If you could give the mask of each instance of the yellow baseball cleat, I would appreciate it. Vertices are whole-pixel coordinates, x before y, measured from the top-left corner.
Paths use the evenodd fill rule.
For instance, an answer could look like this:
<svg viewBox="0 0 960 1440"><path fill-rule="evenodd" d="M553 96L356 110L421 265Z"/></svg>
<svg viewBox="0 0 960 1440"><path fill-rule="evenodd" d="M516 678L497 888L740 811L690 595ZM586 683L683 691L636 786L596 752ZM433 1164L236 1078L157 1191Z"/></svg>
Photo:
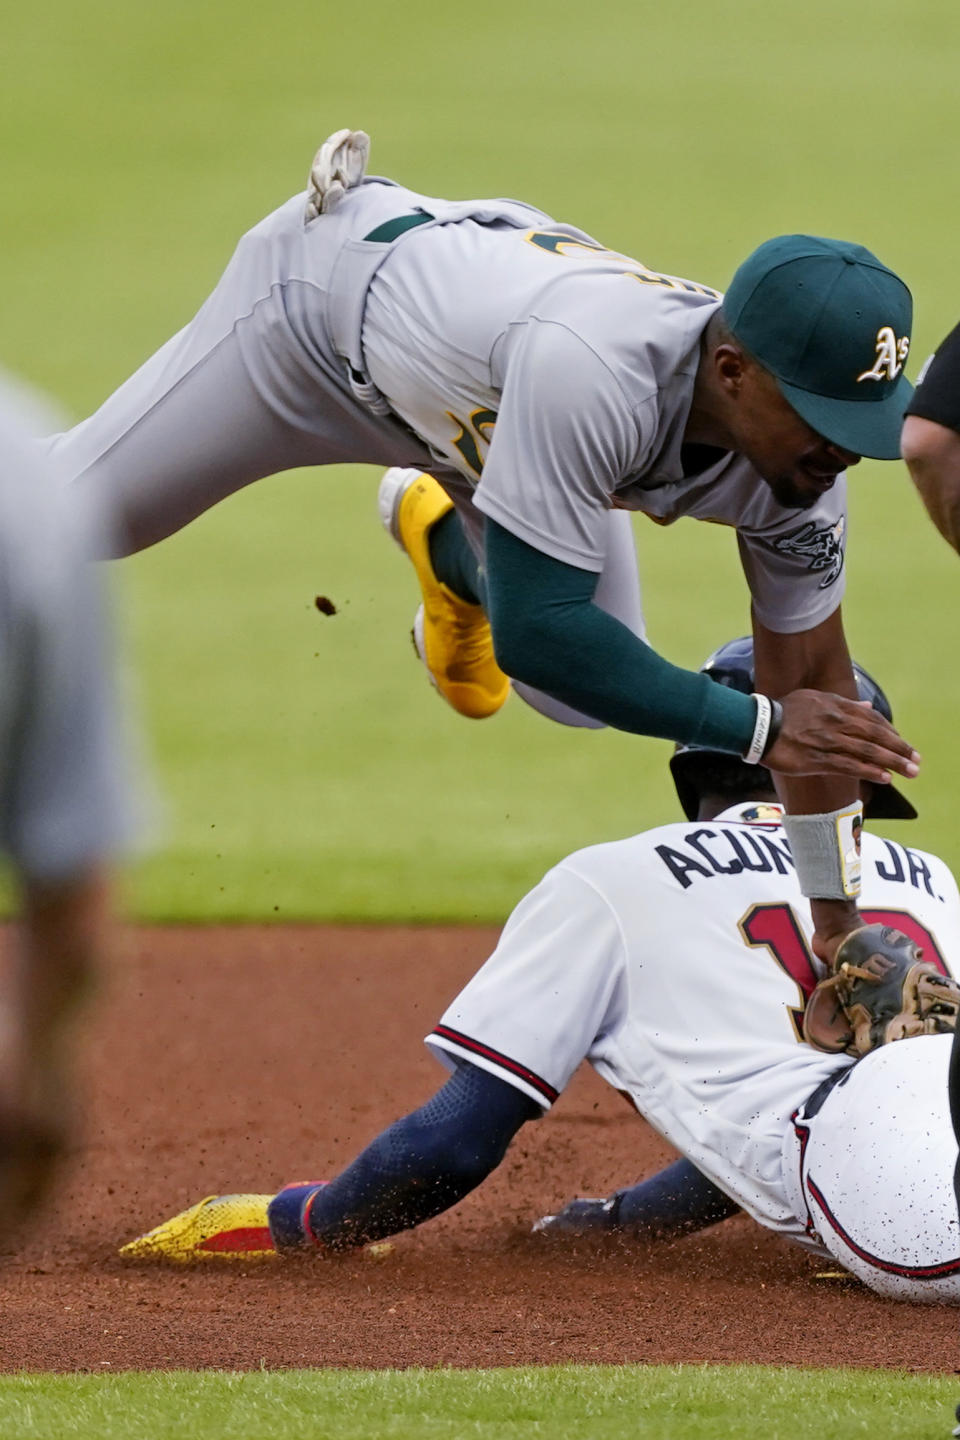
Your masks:
<svg viewBox="0 0 960 1440"><path fill-rule="evenodd" d="M199 1261L245 1261L277 1256L267 1222L268 1205L274 1196L267 1194L230 1194L210 1196L124 1245L118 1253L125 1258L136 1260L166 1260L180 1265Z"/></svg>
<svg viewBox="0 0 960 1440"><path fill-rule="evenodd" d="M410 558L418 577L423 599L414 623L413 640L433 685L454 709L468 718L486 718L501 709L509 696L510 682L495 660L490 626L482 606L464 601L436 577L430 558L428 538L431 527L454 507L452 502L436 480L415 470L395 468L386 471L379 488L379 509L384 526Z"/></svg>

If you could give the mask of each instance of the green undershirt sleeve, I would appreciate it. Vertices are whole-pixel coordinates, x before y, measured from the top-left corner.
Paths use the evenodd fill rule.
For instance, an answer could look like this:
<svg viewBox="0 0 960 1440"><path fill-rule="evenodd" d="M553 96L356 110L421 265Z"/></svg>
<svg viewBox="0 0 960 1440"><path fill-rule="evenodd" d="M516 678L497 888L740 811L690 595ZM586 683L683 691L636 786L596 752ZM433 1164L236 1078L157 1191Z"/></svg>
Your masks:
<svg viewBox="0 0 960 1440"><path fill-rule="evenodd" d="M756 719L756 704L751 698L665 661L627 627L592 602L599 575L553 559L532 547L488 518L485 527L485 598L499 664L510 677L540 689L589 716L621 730L742 754L750 746Z"/></svg>

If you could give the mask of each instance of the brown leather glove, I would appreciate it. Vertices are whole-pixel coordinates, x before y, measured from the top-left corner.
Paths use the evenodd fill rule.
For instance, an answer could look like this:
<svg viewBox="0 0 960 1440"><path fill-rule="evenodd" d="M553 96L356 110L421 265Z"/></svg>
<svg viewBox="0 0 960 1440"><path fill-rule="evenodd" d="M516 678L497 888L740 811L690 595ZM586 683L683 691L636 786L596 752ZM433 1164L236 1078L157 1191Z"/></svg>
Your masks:
<svg viewBox="0 0 960 1440"><path fill-rule="evenodd" d="M803 1033L809 1044L829 1052L842 1052L859 1057L883 1045L908 1037L954 1032L960 1010L960 985L923 960L921 948L898 930L879 925L868 925L854 931L843 940L835 957L835 973L818 984L805 1007Z"/></svg>

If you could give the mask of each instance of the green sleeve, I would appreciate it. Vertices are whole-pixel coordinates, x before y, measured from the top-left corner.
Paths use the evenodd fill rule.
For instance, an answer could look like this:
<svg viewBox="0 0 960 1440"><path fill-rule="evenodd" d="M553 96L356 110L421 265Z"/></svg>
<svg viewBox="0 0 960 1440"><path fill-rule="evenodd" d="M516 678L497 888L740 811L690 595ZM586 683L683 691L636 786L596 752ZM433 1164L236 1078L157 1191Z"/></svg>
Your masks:
<svg viewBox="0 0 960 1440"><path fill-rule="evenodd" d="M489 518L485 528L486 607L491 623L497 660L509 676L538 688L591 717L622 730L742 754L750 745L756 720L756 703L749 697L667 662L619 621L592 603L599 575L556 560L531 547Z"/></svg>

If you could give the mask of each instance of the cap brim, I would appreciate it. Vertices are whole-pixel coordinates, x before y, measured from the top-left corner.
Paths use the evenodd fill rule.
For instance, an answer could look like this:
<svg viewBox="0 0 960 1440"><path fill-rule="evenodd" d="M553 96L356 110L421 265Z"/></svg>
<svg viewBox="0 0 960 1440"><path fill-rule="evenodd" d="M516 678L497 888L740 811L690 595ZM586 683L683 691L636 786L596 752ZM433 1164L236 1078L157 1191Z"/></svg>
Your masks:
<svg viewBox="0 0 960 1440"><path fill-rule="evenodd" d="M864 807L864 817L869 820L917 819L918 812L910 801L891 784L876 784L872 788L869 802Z"/></svg>
<svg viewBox="0 0 960 1440"><path fill-rule="evenodd" d="M891 393L884 400L840 400L814 393L777 379L779 389L795 411L823 438L858 455L878 459L899 459L901 452L901 431L905 412L913 395L914 386L902 374Z"/></svg>

